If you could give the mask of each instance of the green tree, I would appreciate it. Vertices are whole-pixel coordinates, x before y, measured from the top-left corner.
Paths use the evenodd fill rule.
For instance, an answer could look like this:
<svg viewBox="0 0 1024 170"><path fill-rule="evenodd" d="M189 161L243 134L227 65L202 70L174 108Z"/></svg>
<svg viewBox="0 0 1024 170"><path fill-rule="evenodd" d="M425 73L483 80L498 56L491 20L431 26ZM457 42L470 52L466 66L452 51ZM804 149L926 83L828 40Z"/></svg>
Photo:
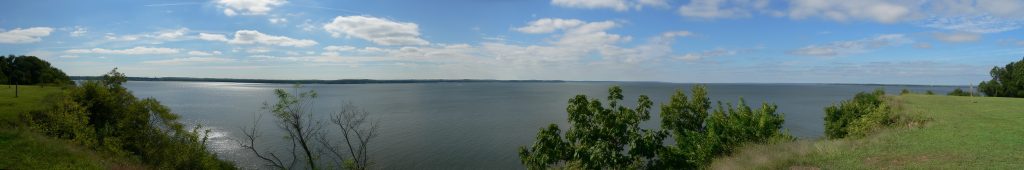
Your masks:
<svg viewBox="0 0 1024 170"><path fill-rule="evenodd" d="M649 113L652 103L647 96L641 95L637 100L637 107L630 108L619 104L623 97L621 87L616 86L609 88L608 105L604 106L598 99L591 99L584 95L578 95L571 99L567 108L570 125L569 129L565 134L564 141L559 128L556 124L552 124L540 131L537 137L538 141L531 147L521 147L519 153L523 164L532 169L541 169L551 165L564 163L572 167L587 169L613 168L617 169L630 168L628 169L647 168L655 162L657 151L661 149L661 142L668 135L661 131L643 129L639 127L640 123L650 118Z"/></svg>
<svg viewBox="0 0 1024 170"><path fill-rule="evenodd" d="M196 126L190 130L185 128L184 124L178 122L179 116L153 98L139 99L121 85L127 81L123 74L114 69L98 81L86 81L78 86L69 86L58 96L51 100L53 104L51 111L31 114L32 122L50 136L72 140L99 150L126 157L135 158L158 169L234 169L233 163L217 159L215 155L206 150L206 135L209 131L201 132L201 126Z"/></svg>
<svg viewBox="0 0 1024 170"><path fill-rule="evenodd" d="M596 99L591 100L581 94L570 100L568 108L570 127L563 139L560 128L556 124L552 124L538 132L537 140L530 148L522 147L519 152L523 164L532 169L541 169L551 166L559 165L584 169L693 169L706 166L715 157L728 154L743 143L754 142L765 142L773 138L792 139L788 135L780 131L784 120L782 114L776 114L776 105L764 103L760 109L755 110L751 108L741 99L737 108L730 104L726 107L720 102L715 110L709 114L710 104L705 86L699 85L692 89L692 100L681 91L676 91L669 103L661 105L661 130L652 130L639 128L638 124L649 119L648 112L652 102L645 96L641 95L635 108L629 108L617 104L622 100L622 90L617 86L610 88L608 100L610 104L606 108ZM663 146L664 139L671 134L675 138L675 145Z"/></svg>
<svg viewBox="0 0 1024 170"><path fill-rule="evenodd" d="M1011 62L1003 67L994 67L990 72L992 79L987 81L982 81L978 87L980 91L988 96L999 97L1024 97L1024 58L1021 61Z"/></svg>

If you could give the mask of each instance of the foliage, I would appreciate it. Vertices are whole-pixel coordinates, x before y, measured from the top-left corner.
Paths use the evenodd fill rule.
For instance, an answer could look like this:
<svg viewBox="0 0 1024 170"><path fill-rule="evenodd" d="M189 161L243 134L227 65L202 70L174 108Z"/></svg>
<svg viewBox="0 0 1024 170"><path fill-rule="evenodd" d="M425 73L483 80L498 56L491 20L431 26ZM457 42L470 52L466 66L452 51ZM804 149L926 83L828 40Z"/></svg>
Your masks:
<svg viewBox="0 0 1024 170"><path fill-rule="evenodd" d="M861 92L855 95L853 99L844 101L825 108L825 125L826 137L833 139L843 138L847 136L862 136L879 124L887 125L887 123L892 121L889 113L892 110L883 102L885 94L883 89L877 89L872 93Z"/></svg>
<svg viewBox="0 0 1024 170"><path fill-rule="evenodd" d="M125 76L114 69L100 81L87 81L78 86L69 87L62 93L52 99L52 105L48 111L32 114L31 119L35 127L48 135L74 141L80 144L118 155L134 157L155 167L169 169L234 169L231 163L217 159L215 155L208 152L205 147L206 139L205 132L200 132L200 125L191 130L185 129L183 124L177 122L178 116L153 98L139 99L121 85L126 81Z"/></svg>
<svg viewBox="0 0 1024 170"><path fill-rule="evenodd" d="M934 92L930 90L927 90L925 94L928 95L934 95Z"/></svg>
<svg viewBox="0 0 1024 170"><path fill-rule="evenodd" d="M913 93L909 90L904 88L904 89L901 90L900 95L910 94Z"/></svg>
<svg viewBox="0 0 1024 170"><path fill-rule="evenodd" d="M623 98L621 87L616 86L609 89L608 104L606 109L598 99L591 99L584 95L578 95L570 100L567 109L571 126L565 134L565 140L562 139L560 131L556 124L552 124L538 133L538 140L531 148L521 147L519 153L523 163L532 169L540 169L552 164L563 163L570 163L585 169L615 168L619 169L628 168L632 169L645 168L653 161L662 141L667 135L663 132L639 128L640 123L650 118L649 112L652 103L648 97L643 95L638 98L636 107L631 108L618 104Z"/></svg>
<svg viewBox="0 0 1024 170"><path fill-rule="evenodd" d="M956 89L946 95L953 96L973 96L973 94L969 92L965 91L960 88L958 88Z"/></svg>
<svg viewBox="0 0 1024 170"><path fill-rule="evenodd" d="M243 132L246 137L246 143L238 141L240 146L248 150L267 164L264 165L278 169L295 169L298 162L302 162L306 169L331 168L358 169L367 169L372 165L366 149L372 139L377 136L377 123L368 119L369 113L351 104L343 105L340 112L332 114L329 123L337 126L342 133L344 147L338 142L332 140L333 136L326 132L326 123L314 118L313 106L317 93L313 90L300 92L301 85L296 84L291 93L281 89L275 89L274 93L279 100L273 105L265 103L263 109L271 113L274 117L279 128L286 132L285 139L292 144L291 153L291 158L283 158L276 153L259 149L256 144L260 134L258 128L262 115L257 115L252 127ZM334 158L334 167L321 165L321 158ZM315 146L314 140L320 144ZM321 155L328 152L327 156Z"/></svg>
<svg viewBox="0 0 1024 170"><path fill-rule="evenodd" d="M988 96L999 97L1024 97L1024 58L1021 61L1011 62L1003 67L994 67L990 72L992 79L988 81L983 81L978 85L979 90Z"/></svg>
<svg viewBox="0 0 1024 170"><path fill-rule="evenodd" d="M604 107L598 100L579 95L570 100L567 110L569 114L570 127L563 140L559 126L552 124L538 132L537 141L530 147L521 147L519 152L523 164L532 169L540 169L554 165L566 165L574 168L591 169L689 169L706 166L712 158L731 153L732 149L744 143L767 141L771 138L790 138L780 131L783 121L783 115L775 113L776 105L764 104L757 110L748 107L742 99L736 108L730 104L726 107L720 102L713 112L709 115L710 103L704 86L693 87L693 100L689 99L682 91L677 91L669 103L661 105L662 130L641 129L638 124L649 119L649 110L652 104L648 97L641 95L638 99L636 107L630 108L617 104L623 99L621 87L615 86L609 89L608 106ZM676 144L667 146L663 145L665 139L669 134L673 135Z"/></svg>
<svg viewBox="0 0 1024 170"><path fill-rule="evenodd" d="M66 74L60 70L50 65L50 63L34 56L18 56L10 55L6 57L0 56L0 83L7 84L18 84L25 85L48 84L59 85L66 84L72 84L72 82Z"/></svg>
<svg viewBox="0 0 1024 170"><path fill-rule="evenodd" d="M1024 137L1020 130L1020 126L1024 121L1019 111L1024 109L1024 100L1011 98L975 98L944 96L910 95L885 97L897 117L919 117L928 120L926 126L917 121L903 122L898 121L891 125L862 138L848 138L832 140L802 140L777 144L755 145L745 147L733 155L716 160L711 169L1020 169L1024 168L1020 150L1024 145L1021 141Z"/></svg>

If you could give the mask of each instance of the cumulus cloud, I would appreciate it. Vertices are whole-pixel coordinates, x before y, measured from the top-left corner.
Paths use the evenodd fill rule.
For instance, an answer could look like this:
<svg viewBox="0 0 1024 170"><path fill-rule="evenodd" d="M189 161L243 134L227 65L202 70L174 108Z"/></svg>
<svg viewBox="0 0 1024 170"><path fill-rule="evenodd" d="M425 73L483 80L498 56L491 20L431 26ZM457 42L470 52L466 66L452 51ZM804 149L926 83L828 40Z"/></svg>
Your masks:
<svg viewBox="0 0 1024 170"><path fill-rule="evenodd" d="M217 0L216 2L219 8L223 9L223 13L228 16L234 16L239 14L244 15L265 15L274 8L281 5L287 3L287 0Z"/></svg>
<svg viewBox="0 0 1024 170"><path fill-rule="evenodd" d="M151 47L139 46L134 48L118 50L110 49L99 48L87 49L73 49L65 51L66 53L79 54L109 54L132 55L160 54L172 54L179 53L180 49L169 48L155 47Z"/></svg>
<svg viewBox="0 0 1024 170"><path fill-rule="evenodd" d="M212 41L221 41L225 42L229 41L225 35L221 34L203 33L199 33L199 38L203 40Z"/></svg>
<svg viewBox="0 0 1024 170"><path fill-rule="evenodd" d="M166 65L177 65L193 63L219 63L237 61L236 59L227 58L211 57L189 57L185 58L178 58L163 60L144 61L143 63L147 64Z"/></svg>
<svg viewBox="0 0 1024 170"><path fill-rule="evenodd" d="M564 29L576 27L580 25L584 24L584 22L580 20L572 19L548 18L543 18L531 22L527 25L519 28L514 28L514 30L525 33L533 34L548 33L555 32L553 31Z"/></svg>
<svg viewBox="0 0 1024 170"><path fill-rule="evenodd" d="M338 16L330 23L324 24L323 29L330 33L332 37L342 37L349 38L353 37L369 41L379 45L427 45L429 42L420 38L420 32L417 24L408 22L400 22L387 19L368 16Z"/></svg>
<svg viewBox="0 0 1024 170"><path fill-rule="evenodd" d="M0 30L0 43L15 44L33 43L41 41L41 37L49 36L53 29L49 27L33 27L25 29L18 28L7 31Z"/></svg>
<svg viewBox="0 0 1024 170"><path fill-rule="evenodd" d="M303 47L313 46L319 44L315 41L307 39L298 39L282 36L269 35L253 30L239 30L235 32L233 39L228 39L224 34L202 33L198 34L200 39L210 41L219 41L226 42L230 44L252 44L273 45L280 46Z"/></svg>
<svg viewBox="0 0 1024 170"><path fill-rule="evenodd" d="M905 20L915 15L913 12L917 6L914 2L908 1L903 2L892 0L868 0L846 1L818 0L794 0L790 2L789 17L798 19L814 17L824 18L839 21L862 20L871 20L884 23L893 23Z"/></svg>
<svg viewBox="0 0 1024 170"><path fill-rule="evenodd" d="M645 6L656 7L667 7L669 3L665 0L552 0L550 4L557 6L573 8L594 9L606 8L607 9L612 9L616 11L627 11L631 9L640 10Z"/></svg>
<svg viewBox="0 0 1024 170"><path fill-rule="evenodd" d="M954 43L971 42L977 41L981 39L981 35L973 33L968 33L960 32L958 33L934 33L933 37L941 41Z"/></svg>
<svg viewBox="0 0 1024 170"><path fill-rule="evenodd" d="M176 40L183 37L189 32L189 28L178 28L180 29L167 30L159 31L151 35L150 36L156 39L163 40Z"/></svg>
<svg viewBox="0 0 1024 170"><path fill-rule="evenodd" d="M789 51L789 54L805 56L826 57L830 57L842 55L857 54L866 52L875 49L886 47L913 43L913 40L907 38L902 34L887 34L885 35L880 35L875 37L849 41L839 41L823 44L812 45Z"/></svg>

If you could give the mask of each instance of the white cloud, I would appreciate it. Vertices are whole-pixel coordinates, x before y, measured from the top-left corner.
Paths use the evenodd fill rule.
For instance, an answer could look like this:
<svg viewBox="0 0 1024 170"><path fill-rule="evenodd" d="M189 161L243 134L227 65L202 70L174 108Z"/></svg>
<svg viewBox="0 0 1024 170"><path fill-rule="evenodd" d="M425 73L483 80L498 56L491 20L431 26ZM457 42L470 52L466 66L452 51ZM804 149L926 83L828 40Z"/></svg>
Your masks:
<svg viewBox="0 0 1024 170"><path fill-rule="evenodd" d="M308 19L306 19L302 24L296 25L296 27L302 29L303 31L307 31L307 32L316 30L317 28L317 26L313 24L312 20Z"/></svg>
<svg viewBox="0 0 1024 170"><path fill-rule="evenodd" d="M265 15L274 8L288 2L285 0L217 0L218 7L223 9L223 13L228 16L234 16L239 14L246 15Z"/></svg>
<svg viewBox="0 0 1024 170"><path fill-rule="evenodd" d="M730 18L750 17L755 10L762 10L768 6L769 0L692 0L687 4L680 6L678 12L682 16L687 17L707 19Z"/></svg>
<svg viewBox="0 0 1024 170"><path fill-rule="evenodd" d="M200 33L199 38L203 40L228 42L230 44L253 44L272 45L281 46L304 47L312 46L319 44L315 41L307 39L298 39L282 36L267 35L254 30L239 30L235 32L233 39L228 39L224 34Z"/></svg>
<svg viewBox="0 0 1024 170"><path fill-rule="evenodd" d="M79 37L83 36L87 33L87 29L83 27L79 26L75 26L74 28L75 29L70 32L69 31L69 36L74 37Z"/></svg>
<svg viewBox="0 0 1024 170"><path fill-rule="evenodd" d="M53 29L48 27L33 27L25 29L17 28L13 30L6 31L0 30L0 43L15 44L32 43L41 41L41 37L49 36Z"/></svg>
<svg viewBox="0 0 1024 170"><path fill-rule="evenodd" d="M612 9L616 11L627 11L631 9L640 10L645 6L658 7L667 7L669 3L665 0L551 0L551 4L557 6L573 8L594 9L604 8L608 9Z"/></svg>
<svg viewBox="0 0 1024 170"><path fill-rule="evenodd" d="M849 41L838 41L824 44L810 45L805 47L790 51L789 54L806 56L829 57L842 55L857 54L884 47L900 45L911 43L914 41L908 38L907 38L902 34L887 34L885 35L880 35L875 37Z"/></svg>
<svg viewBox="0 0 1024 170"><path fill-rule="evenodd" d="M161 40L176 40L180 38L184 37L189 30L188 28L178 28L180 29L169 30L159 31L151 35L150 36L156 39Z"/></svg>
<svg viewBox="0 0 1024 170"><path fill-rule="evenodd" d="M350 46L328 46L323 48L326 51L335 51L339 52L344 51L351 51L356 49L356 47Z"/></svg>
<svg viewBox="0 0 1024 170"><path fill-rule="evenodd" d="M966 16L944 17L938 17L927 20L923 26L933 28L956 31L975 33L995 33L1008 31L1018 29L1020 28L1020 22L1009 20L989 15L982 15L980 16Z"/></svg>
<svg viewBox="0 0 1024 170"><path fill-rule="evenodd" d="M789 17L799 19L814 17L830 19L835 21L870 20L885 23L893 23L906 20L916 15L912 12L916 10L918 4L911 1L889 0L867 0L845 1L819 0L794 0L790 2Z"/></svg>
<svg viewBox="0 0 1024 170"><path fill-rule="evenodd" d="M379 45L427 45L429 42L420 38L420 33L417 24L413 23L393 21L388 19L365 16L338 16L330 23L326 24L322 27L334 37L344 37L348 38L353 37L369 41Z"/></svg>
<svg viewBox="0 0 1024 170"><path fill-rule="evenodd" d="M69 59L80 58L80 56L74 55L62 55L58 57L60 58L64 58Z"/></svg>
<svg viewBox="0 0 1024 170"><path fill-rule="evenodd" d="M981 35L973 33L967 33L962 32L958 33L937 33L933 35L934 37L935 38L941 41L955 43L968 42L972 42L977 41L981 39Z"/></svg>
<svg viewBox="0 0 1024 170"><path fill-rule="evenodd" d="M692 62L697 61L704 60L708 58L723 56L730 56L735 55L739 52L735 50L717 49L713 49L715 50L711 50L693 53L687 53L683 55L675 57L675 59L683 60L685 61Z"/></svg>
<svg viewBox="0 0 1024 170"><path fill-rule="evenodd" d="M163 60L144 61L143 63L147 64L166 65L176 65L194 63L219 63L237 61L237 60L229 58L209 57L189 57L185 58L179 58Z"/></svg>
<svg viewBox="0 0 1024 170"><path fill-rule="evenodd" d="M198 56L202 56L219 55L223 53L219 51L203 52L205 51L203 51L190 51L186 54L191 55Z"/></svg>
<svg viewBox="0 0 1024 170"><path fill-rule="evenodd" d="M119 50L105 49L101 48L85 49L73 49L65 51L66 53L79 54L110 54L133 55L158 54L172 54L179 53L180 49L169 48L155 47L151 47L139 46L134 48Z"/></svg>
<svg viewBox="0 0 1024 170"><path fill-rule="evenodd" d="M221 41L225 42L229 41L225 35L221 34L203 33L199 33L199 38L203 40L212 41Z"/></svg>
<svg viewBox="0 0 1024 170"><path fill-rule="evenodd" d="M564 29L576 27L580 25L584 24L584 22L580 20L572 19L548 18L543 18L531 22L526 26L513 29L520 32L532 34L549 33L559 30Z"/></svg>
<svg viewBox="0 0 1024 170"><path fill-rule="evenodd" d="M268 48L262 47L259 47L255 48L250 48L245 51L248 53L266 53L272 51Z"/></svg>
<svg viewBox="0 0 1024 170"><path fill-rule="evenodd" d="M112 33L106 33L105 38L106 40L115 41L142 41L147 42L153 44L158 44L162 43L166 41L178 41L190 39L194 39L194 36L189 36L190 29L182 27L183 28L171 29L166 29L158 31L145 33L124 35L119 35Z"/></svg>
<svg viewBox="0 0 1024 170"><path fill-rule="evenodd" d="M285 18L269 18L268 21L273 24L282 24L287 23L288 20Z"/></svg>

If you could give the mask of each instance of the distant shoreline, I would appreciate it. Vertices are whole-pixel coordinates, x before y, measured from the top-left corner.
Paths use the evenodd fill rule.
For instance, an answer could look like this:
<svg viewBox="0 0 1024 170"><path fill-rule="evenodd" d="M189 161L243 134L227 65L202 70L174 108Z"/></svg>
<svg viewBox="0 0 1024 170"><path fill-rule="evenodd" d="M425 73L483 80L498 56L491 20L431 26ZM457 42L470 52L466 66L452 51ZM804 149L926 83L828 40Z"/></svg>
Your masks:
<svg viewBox="0 0 1024 170"><path fill-rule="evenodd" d="M920 87L966 87L969 85L932 85L910 84L890 84L868 83L695 83L691 82L687 83L663 82L657 81L597 81L553 80L505 80L483 79L398 79L390 80L368 79L348 79L326 80L317 80L313 79L301 80L260 79L244 79L222 78L204 78L182 77L128 77L128 81L169 81L192 82L219 82L242 83L261 83L284 84L382 84L419 83L522 83L555 83L578 82L612 82L635 83L662 83L685 84L762 84L766 85L779 84L784 84L827 85L845 85L868 86L897 86ZM101 78L100 76L69 76L71 80L97 80Z"/></svg>
<svg viewBox="0 0 1024 170"><path fill-rule="evenodd" d="M284 80L262 79L242 79L220 78L202 78L180 77L126 77L130 81L172 81L195 82L220 82L243 83L263 83L286 84L385 84L408 83L477 83L498 82L521 83L557 83L568 82L561 80L498 80L476 79L408 79L386 80L364 79L349 79L327 80ZM70 80L97 80L103 78L99 76L70 76Z"/></svg>

